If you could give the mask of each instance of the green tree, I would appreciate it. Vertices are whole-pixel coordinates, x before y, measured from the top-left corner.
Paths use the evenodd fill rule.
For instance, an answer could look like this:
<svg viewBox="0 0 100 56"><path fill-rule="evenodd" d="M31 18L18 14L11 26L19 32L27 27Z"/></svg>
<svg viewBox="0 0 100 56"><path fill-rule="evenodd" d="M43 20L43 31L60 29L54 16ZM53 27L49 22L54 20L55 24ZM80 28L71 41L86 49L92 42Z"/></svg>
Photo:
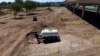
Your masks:
<svg viewBox="0 0 100 56"><path fill-rule="evenodd" d="M2 9L7 8L7 2L2 2L1 1L0 6Z"/></svg>
<svg viewBox="0 0 100 56"><path fill-rule="evenodd" d="M37 2L36 3L36 7L41 7L41 3Z"/></svg>
<svg viewBox="0 0 100 56"><path fill-rule="evenodd" d="M14 12L14 18L16 18L16 15L22 10L22 6L18 3L13 3L11 6L11 8Z"/></svg>
<svg viewBox="0 0 100 56"><path fill-rule="evenodd" d="M7 9L11 9L11 5L14 4L12 2L8 2L7 5Z"/></svg>
<svg viewBox="0 0 100 56"><path fill-rule="evenodd" d="M36 8L36 2L28 0L26 0L24 4L24 8L26 9L26 13L29 14L31 12L29 11Z"/></svg>
<svg viewBox="0 0 100 56"><path fill-rule="evenodd" d="M23 0L15 0L16 3L23 4Z"/></svg>

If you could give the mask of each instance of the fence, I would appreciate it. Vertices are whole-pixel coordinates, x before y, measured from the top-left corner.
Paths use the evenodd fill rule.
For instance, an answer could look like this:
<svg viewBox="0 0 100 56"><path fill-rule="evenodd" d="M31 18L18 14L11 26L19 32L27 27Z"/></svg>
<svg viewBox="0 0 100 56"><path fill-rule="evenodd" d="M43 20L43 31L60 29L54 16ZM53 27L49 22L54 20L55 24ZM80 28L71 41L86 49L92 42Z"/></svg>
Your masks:
<svg viewBox="0 0 100 56"><path fill-rule="evenodd" d="M34 49L37 49L32 51L36 52L34 54L34 56L65 56L69 53L78 51L83 50L83 49L92 47L94 45L92 44L93 42L94 44L95 39L92 40L92 42L92 43L87 43L86 44L86 40L82 39L81 39L79 43L72 42L74 41L71 39L70 40L62 44L63 43L58 42L58 43L44 44L37 44L37 47ZM33 43L33 45L34 45L34 44Z"/></svg>

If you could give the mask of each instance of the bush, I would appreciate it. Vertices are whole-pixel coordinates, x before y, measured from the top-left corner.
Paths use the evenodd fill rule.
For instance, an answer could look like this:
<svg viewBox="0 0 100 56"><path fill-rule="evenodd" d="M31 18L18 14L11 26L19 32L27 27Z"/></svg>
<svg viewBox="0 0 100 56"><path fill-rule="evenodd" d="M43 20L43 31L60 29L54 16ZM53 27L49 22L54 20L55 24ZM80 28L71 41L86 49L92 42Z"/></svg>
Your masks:
<svg viewBox="0 0 100 56"><path fill-rule="evenodd" d="M4 15L7 14L2 11L0 11L0 15Z"/></svg>

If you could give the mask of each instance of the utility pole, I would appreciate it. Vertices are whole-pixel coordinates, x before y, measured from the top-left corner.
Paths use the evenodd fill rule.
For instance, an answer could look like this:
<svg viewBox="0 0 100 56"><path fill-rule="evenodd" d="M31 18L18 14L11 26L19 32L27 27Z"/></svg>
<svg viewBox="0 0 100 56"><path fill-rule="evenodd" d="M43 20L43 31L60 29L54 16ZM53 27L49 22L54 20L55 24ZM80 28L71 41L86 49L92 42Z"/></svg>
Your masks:
<svg viewBox="0 0 100 56"><path fill-rule="evenodd" d="M85 5L83 5L82 8L82 12L81 17L84 18L85 12Z"/></svg>
<svg viewBox="0 0 100 56"><path fill-rule="evenodd" d="M99 14L100 10L100 6L98 4L97 6L97 17Z"/></svg>

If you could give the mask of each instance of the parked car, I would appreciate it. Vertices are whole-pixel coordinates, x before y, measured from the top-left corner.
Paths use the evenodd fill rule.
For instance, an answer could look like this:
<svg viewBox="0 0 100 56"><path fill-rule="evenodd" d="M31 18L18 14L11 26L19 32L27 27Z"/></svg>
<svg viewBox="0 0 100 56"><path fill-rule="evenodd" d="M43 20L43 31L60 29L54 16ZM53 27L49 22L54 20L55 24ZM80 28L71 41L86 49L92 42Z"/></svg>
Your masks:
<svg viewBox="0 0 100 56"><path fill-rule="evenodd" d="M45 29L43 30L42 30L40 34L40 38L44 40L42 41L45 43L57 42L60 42L60 37L58 33L58 30L54 29Z"/></svg>

